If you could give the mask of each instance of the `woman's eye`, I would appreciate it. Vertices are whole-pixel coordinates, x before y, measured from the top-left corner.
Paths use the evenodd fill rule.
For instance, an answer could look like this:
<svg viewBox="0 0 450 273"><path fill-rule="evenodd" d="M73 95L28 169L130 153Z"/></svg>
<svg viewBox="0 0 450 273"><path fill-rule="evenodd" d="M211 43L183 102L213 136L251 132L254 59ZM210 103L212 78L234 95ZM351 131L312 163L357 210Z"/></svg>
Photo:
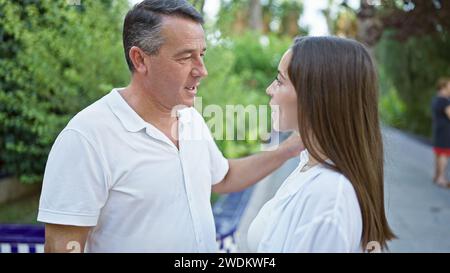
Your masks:
<svg viewBox="0 0 450 273"><path fill-rule="evenodd" d="M277 84L277 85L281 85L281 81L279 80L278 75L275 77L275 80Z"/></svg>

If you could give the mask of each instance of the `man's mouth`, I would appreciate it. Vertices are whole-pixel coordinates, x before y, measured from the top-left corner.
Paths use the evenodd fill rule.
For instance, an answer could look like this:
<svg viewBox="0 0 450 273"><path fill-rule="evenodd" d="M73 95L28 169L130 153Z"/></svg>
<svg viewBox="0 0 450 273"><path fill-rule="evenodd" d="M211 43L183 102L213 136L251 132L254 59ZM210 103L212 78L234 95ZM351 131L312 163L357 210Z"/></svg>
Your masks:
<svg viewBox="0 0 450 273"><path fill-rule="evenodd" d="M192 94L193 95L195 95L197 93L197 89L200 84L201 83L197 83L197 84L190 86L186 86L185 89L189 91L188 92Z"/></svg>

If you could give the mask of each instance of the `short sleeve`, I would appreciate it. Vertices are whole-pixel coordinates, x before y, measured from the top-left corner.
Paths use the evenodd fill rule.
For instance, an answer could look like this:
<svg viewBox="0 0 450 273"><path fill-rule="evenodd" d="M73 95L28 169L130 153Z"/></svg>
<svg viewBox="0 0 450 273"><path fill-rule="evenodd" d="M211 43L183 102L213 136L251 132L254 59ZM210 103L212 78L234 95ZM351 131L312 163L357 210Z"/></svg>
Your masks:
<svg viewBox="0 0 450 273"><path fill-rule="evenodd" d="M449 106L450 106L450 100L448 99L438 97L435 102L434 105L435 111L437 111L439 113L444 113L446 108Z"/></svg>
<svg viewBox="0 0 450 273"><path fill-rule="evenodd" d="M350 244L341 229L339 225L334 218L328 217L320 217L319 219L305 226L296 229L292 240L285 250L285 252L298 252L319 253L323 252L332 253L352 252Z"/></svg>
<svg viewBox="0 0 450 273"><path fill-rule="evenodd" d="M222 181L225 176L228 172L229 168L229 164L227 159L225 158L215 142L208 127L201 117L203 124L203 136L207 142L210 159L210 163L211 169L210 167L212 182L212 186Z"/></svg>
<svg viewBox="0 0 450 273"><path fill-rule="evenodd" d="M94 145L85 138L82 134L75 130L69 129L65 129L58 137L53 146L49 155L45 171L40 201L38 217L38 221L48 223L79 226L96 226L101 209L104 205L108 197L109 188L107 185L107 177L103 168L101 158L95 149Z"/></svg>
<svg viewBox="0 0 450 273"><path fill-rule="evenodd" d="M447 115L446 112L448 107L450 107L450 99L446 99L444 103L443 104L442 111L445 117Z"/></svg>

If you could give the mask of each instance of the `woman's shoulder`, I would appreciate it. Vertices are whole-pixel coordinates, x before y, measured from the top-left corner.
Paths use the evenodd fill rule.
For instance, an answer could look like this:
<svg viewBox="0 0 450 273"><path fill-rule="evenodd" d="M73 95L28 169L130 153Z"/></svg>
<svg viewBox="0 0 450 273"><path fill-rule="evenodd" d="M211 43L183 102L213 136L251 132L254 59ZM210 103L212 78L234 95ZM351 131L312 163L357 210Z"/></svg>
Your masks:
<svg viewBox="0 0 450 273"><path fill-rule="evenodd" d="M318 196L331 197L336 197L341 194L346 193L352 193L354 190L352 183L343 174L328 167L320 166L318 171L316 175L312 178L307 189L311 194L317 194Z"/></svg>
<svg viewBox="0 0 450 273"><path fill-rule="evenodd" d="M319 167L309 181L305 183L301 191L298 192L296 198L296 208L300 211L311 211L313 215L332 216L332 214L353 210L353 208L359 208L358 200L353 186L349 180L342 174L326 167Z"/></svg>

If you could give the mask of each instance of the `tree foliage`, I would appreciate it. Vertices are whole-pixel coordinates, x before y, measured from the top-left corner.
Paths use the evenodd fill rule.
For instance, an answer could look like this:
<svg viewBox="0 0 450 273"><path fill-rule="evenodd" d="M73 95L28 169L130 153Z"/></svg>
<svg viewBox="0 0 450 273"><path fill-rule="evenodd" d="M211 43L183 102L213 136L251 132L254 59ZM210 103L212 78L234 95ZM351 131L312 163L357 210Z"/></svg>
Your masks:
<svg viewBox="0 0 450 273"><path fill-rule="evenodd" d="M128 0L82 0L79 5L68 5L69 1L33 0L0 0L0 159L0 170L18 176L21 181L30 183L41 181L49 151L57 135L76 113L108 92L114 87L125 86L129 80L129 74L124 58L121 38L123 17L128 8ZM281 55L293 41L287 28L278 28L279 32L263 34L251 31L246 23L242 32L238 35L219 19L219 25L208 29L209 25L205 26L209 45L205 60L210 75L202 82L199 95L203 97L203 105L216 104L225 109L227 105L266 105L268 101L265 89L275 76ZM228 158L246 155L259 149L259 141L246 140L240 141L219 140L218 144ZM268 2L280 4L280 11L274 6L263 5L263 15L272 14L269 21L263 20L266 27L273 20L281 22L285 15L293 20L287 11L292 4L275 1ZM226 14L228 8L234 9L242 7L237 4L231 7L223 6L222 14ZM198 8L204 5L204 1L194 1ZM246 135L254 133L255 128L248 128ZM234 120L236 125L248 120ZM300 10L297 4L295 14Z"/></svg>
<svg viewBox="0 0 450 273"><path fill-rule="evenodd" d="M36 0L22 0L18 1L0 0L0 156L3 172L18 175L21 181L30 183L41 180L49 150L57 135L73 115L116 86L123 86L129 76L124 59L121 41L121 25L127 5L126 0L108 1L83 0L80 5L68 5L66 1Z"/></svg>
<svg viewBox="0 0 450 273"><path fill-rule="evenodd" d="M384 0L376 1L360 0L360 9L352 10L347 4L348 0L339 0L340 12L335 20L329 20L332 29L338 34L342 34L358 39L367 45L375 55L379 64L382 93L381 106L382 115L389 124L426 136L430 135L431 124L430 101L435 92L435 83L439 77L450 75L450 41L449 37L450 25L450 2L443 0L418 0L398 1ZM355 23L358 31L356 35L352 30ZM345 24L339 24L344 17L351 20L344 20ZM354 13L354 17L342 15ZM378 2L380 5L372 5Z"/></svg>
<svg viewBox="0 0 450 273"><path fill-rule="evenodd" d="M431 119L430 102L432 97L436 92L436 82L439 77L450 76L450 1L437 1L413 0L400 3L395 3L385 7L381 10L379 15L382 19L384 27L384 34L377 47L377 58L385 71L387 78L395 88L398 97L405 106L400 117L399 127L428 137L431 132Z"/></svg>
<svg viewBox="0 0 450 273"><path fill-rule="evenodd" d="M248 31L255 31L264 34L276 34L280 36L288 36L293 37L306 34L307 30L299 26L298 22L303 11L303 1L299 0L292 1L282 0L255 1L237 0L226 1L222 0L219 15L217 27L223 33L228 36L236 36L241 35ZM258 11L253 10L258 8Z"/></svg>

